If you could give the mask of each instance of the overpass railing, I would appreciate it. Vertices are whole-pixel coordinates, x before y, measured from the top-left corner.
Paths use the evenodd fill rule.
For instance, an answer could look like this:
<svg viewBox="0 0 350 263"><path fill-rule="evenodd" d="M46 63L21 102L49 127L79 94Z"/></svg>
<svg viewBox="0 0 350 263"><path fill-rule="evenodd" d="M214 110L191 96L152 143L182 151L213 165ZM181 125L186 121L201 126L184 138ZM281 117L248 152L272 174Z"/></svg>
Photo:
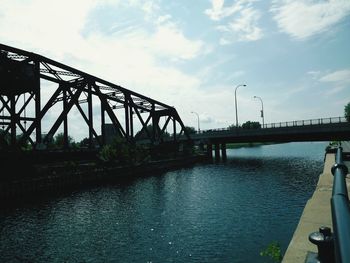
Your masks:
<svg viewBox="0 0 350 263"><path fill-rule="evenodd" d="M294 127L307 126L316 125L333 124L340 123L344 123L348 122L345 117L331 117L327 118L312 119L302 120L298 120L294 121L282 122L273 123L265 124L262 126L258 128L251 128L250 129L258 129L260 128L264 129L279 128ZM226 128L213 129L203 130L196 133L203 133L214 132L227 131L241 129L248 129L249 128L235 127L232 128L230 127Z"/></svg>
<svg viewBox="0 0 350 263"><path fill-rule="evenodd" d="M331 117L329 118L324 118L314 119L302 120L285 122L273 123L269 124L265 124L262 128L272 128L291 127L299 126L316 125L329 124L336 123L340 123L347 122L346 118L344 117Z"/></svg>

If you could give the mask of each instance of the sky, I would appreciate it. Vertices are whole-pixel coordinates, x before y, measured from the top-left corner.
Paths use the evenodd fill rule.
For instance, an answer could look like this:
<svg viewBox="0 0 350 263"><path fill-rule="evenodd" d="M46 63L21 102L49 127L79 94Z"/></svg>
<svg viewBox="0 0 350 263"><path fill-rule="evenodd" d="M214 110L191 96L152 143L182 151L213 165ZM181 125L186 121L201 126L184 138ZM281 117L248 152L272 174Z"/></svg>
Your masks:
<svg viewBox="0 0 350 263"><path fill-rule="evenodd" d="M265 123L344 116L344 107L350 100L350 0L239 0L235 1L223 0L153 0L62 0L58 1L44 0L0 0L0 43L37 53L81 70L157 100L176 108L186 126L197 127L197 116L191 112L199 113L201 129L223 128L235 123L234 91L238 84L247 84L237 89L239 124L248 121L260 121L261 102L253 96L260 96L264 103Z"/></svg>

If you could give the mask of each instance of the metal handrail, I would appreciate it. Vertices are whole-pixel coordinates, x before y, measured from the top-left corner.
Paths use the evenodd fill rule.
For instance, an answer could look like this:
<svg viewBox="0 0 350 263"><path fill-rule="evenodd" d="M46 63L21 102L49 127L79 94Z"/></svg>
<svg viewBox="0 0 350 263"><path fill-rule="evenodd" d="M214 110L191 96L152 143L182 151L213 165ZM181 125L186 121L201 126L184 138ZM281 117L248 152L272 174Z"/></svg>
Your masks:
<svg viewBox="0 0 350 263"><path fill-rule="evenodd" d="M347 188L345 179L348 172L347 166L343 163L342 156L342 149L340 146L337 150L336 159L336 164L332 168L332 172L334 176L332 197L331 199L332 219L333 223L335 256L336 262L350 262L350 208Z"/></svg>
<svg viewBox="0 0 350 263"><path fill-rule="evenodd" d="M311 119L303 120L289 121L285 122L271 123L265 124L261 127L262 129L279 128L306 126L317 125L333 124L340 123L344 123L348 122L346 118L344 117L331 117L327 118ZM198 133L216 132L227 131L242 129L244 129L242 127L237 127L233 128L220 128L214 129L202 130Z"/></svg>

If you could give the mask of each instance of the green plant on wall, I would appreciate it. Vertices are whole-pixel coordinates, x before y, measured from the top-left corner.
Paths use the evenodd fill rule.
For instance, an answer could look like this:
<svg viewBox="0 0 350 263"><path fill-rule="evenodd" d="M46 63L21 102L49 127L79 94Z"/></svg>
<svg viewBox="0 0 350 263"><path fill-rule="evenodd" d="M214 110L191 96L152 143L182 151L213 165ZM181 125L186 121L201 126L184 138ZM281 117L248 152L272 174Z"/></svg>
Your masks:
<svg viewBox="0 0 350 263"><path fill-rule="evenodd" d="M101 150L99 154L100 159L106 162L116 162L122 164L135 164L141 162L145 160L149 154L148 151L141 146L133 144L128 143L125 139L119 138L115 138L111 144L104 146Z"/></svg>
<svg viewBox="0 0 350 263"><path fill-rule="evenodd" d="M279 263L277 262L281 262L283 257L282 258L281 248L279 243L275 241L274 241L270 243L264 250L260 252L260 256L265 256L270 258L274 261L273 262Z"/></svg>

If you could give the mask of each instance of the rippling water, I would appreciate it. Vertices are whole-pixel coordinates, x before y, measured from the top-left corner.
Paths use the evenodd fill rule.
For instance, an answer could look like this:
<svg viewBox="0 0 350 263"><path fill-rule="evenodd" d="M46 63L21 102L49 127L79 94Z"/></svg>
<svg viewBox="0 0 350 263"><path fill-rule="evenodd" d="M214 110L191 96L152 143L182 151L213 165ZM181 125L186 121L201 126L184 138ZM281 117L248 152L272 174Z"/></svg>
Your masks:
<svg viewBox="0 0 350 263"><path fill-rule="evenodd" d="M273 240L278 241L285 250L297 224L305 203L312 193L322 169L325 143L290 143L285 144L228 150L228 159L227 163L197 165L193 167L142 178L126 183L99 187L41 201L29 202L18 207L0 211L0 262L270 262L259 256L259 252Z"/></svg>

